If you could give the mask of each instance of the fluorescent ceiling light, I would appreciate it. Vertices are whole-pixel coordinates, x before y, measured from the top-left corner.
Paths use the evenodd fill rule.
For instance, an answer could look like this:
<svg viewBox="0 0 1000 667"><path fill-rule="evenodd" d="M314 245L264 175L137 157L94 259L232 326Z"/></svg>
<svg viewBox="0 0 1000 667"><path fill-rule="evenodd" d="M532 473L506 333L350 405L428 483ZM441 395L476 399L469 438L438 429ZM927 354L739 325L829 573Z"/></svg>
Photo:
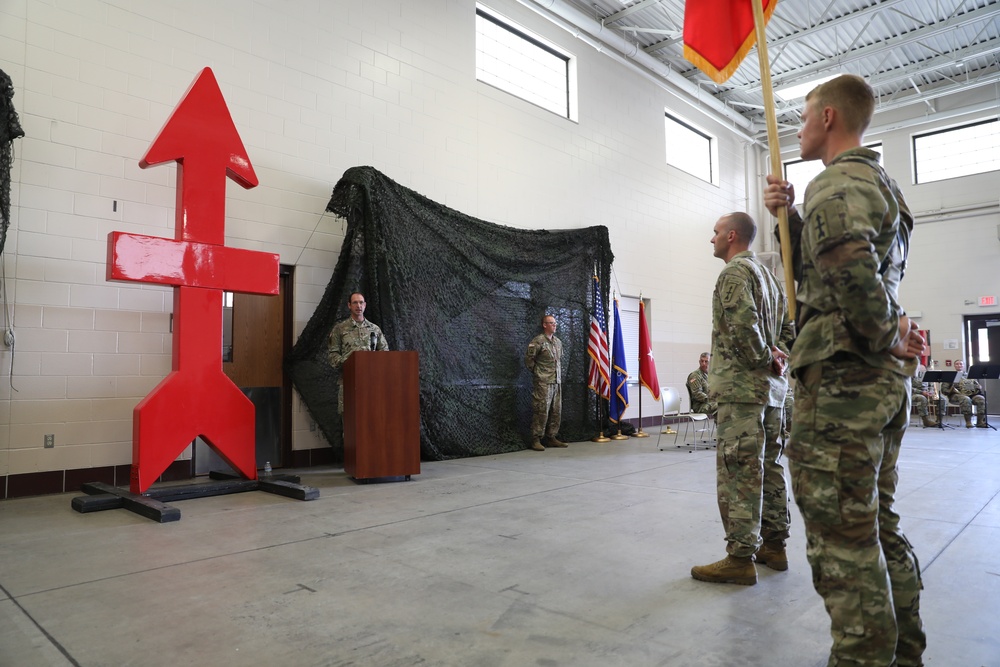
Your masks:
<svg viewBox="0 0 1000 667"><path fill-rule="evenodd" d="M779 87L773 91L784 100L789 101L803 97L811 91L815 87L840 75L840 73L833 74L792 85Z"/></svg>

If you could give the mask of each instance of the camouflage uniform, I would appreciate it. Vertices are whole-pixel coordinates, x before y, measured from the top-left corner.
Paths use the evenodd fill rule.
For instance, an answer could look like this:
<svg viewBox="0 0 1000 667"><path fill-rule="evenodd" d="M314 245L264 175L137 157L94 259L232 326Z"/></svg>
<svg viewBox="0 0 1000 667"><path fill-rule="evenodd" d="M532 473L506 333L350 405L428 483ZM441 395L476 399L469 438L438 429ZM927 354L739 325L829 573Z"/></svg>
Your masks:
<svg viewBox="0 0 1000 667"><path fill-rule="evenodd" d="M957 383L942 383L940 404L941 408L941 415L945 414L946 405L945 396L953 404L958 405L963 415L972 416L972 408L975 404L977 415L981 422L986 410L986 405L981 386L977 380L965 378L964 375Z"/></svg>
<svg viewBox="0 0 1000 667"><path fill-rule="evenodd" d="M915 374L917 360L902 361L888 352L899 341L898 324L902 311L897 297L913 220L897 187L878 164L878 153L855 147L837 156L807 187L804 208L806 223L796 214L789 220L798 276L799 333L794 345L791 366L795 375L797 404L787 451L794 495L806 525L807 549L815 589L822 596L831 619L833 644L828 665L920 666L926 641L919 613L920 570L914 551L899 527L899 516L893 509L899 449L909 418L911 394L907 379Z"/></svg>
<svg viewBox="0 0 1000 667"><path fill-rule="evenodd" d="M717 494L729 555L741 558L751 557L765 542L783 547L789 533L789 518L784 470L780 460L782 449L780 442L781 411L787 387L786 379L772 372L772 345L786 352L792 336L792 328L787 316L786 300L781 286L750 250L732 256L718 278L713 296L712 353L709 370L711 398L718 400Z"/></svg>
<svg viewBox="0 0 1000 667"><path fill-rule="evenodd" d="M718 408L717 403L709 399L708 375L699 368L688 375L686 383L691 401L691 411L697 413L703 413L715 418Z"/></svg>
<svg viewBox="0 0 1000 667"><path fill-rule="evenodd" d="M380 328L366 319L359 323L349 318L334 326L329 336L328 362L339 371L350 355L357 350L371 350L371 334L375 333L377 337L376 349L382 351L388 350L388 344ZM338 379L338 413L343 415L343 378L342 373Z"/></svg>
<svg viewBox="0 0 1000 667"><path fill-rule="evenodd" d="M785 442L790 432L793 412L794 410L794 379L788 377L788 386L784 402L783 410L782 429Z"/></svg>
<svg viewBox="0 0 1000 667"><path fill-rule="evenodd" d="M561 366L562 344L559 338L554 335L549 339L543 334L539 334L529 343L524 360L525 365L533 374L533 418L530 430L534 439L539 440L543 437L554 438L558 433L561 421Z"/></svg>
<svg viewBox="0 0 1000 667"><path fill-rule="evenodd" d="M924 394L925 389L924 384L919 377L911 377L911 395L912 405L916 410L918 415L926 418L929 414L929 400Z"/></svg>

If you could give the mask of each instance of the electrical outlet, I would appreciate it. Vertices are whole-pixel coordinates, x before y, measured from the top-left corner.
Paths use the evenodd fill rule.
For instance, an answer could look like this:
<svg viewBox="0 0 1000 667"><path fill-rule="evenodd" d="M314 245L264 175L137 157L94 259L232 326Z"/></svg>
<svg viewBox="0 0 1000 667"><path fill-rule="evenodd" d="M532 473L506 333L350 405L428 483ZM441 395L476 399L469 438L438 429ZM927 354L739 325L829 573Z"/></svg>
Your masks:
<svg viewBox="0 0 1000 667"><path fill-rule="evenodd" d="M44 437L44 448L54 448L54 434L46 434Z"/></svg>
<svg viewBox="0 0 1000 667"><path fill-rule="evenodd" d="M309 431L314 433L317 429L317 425L314 421L310 421L309 424Z"/></svg>

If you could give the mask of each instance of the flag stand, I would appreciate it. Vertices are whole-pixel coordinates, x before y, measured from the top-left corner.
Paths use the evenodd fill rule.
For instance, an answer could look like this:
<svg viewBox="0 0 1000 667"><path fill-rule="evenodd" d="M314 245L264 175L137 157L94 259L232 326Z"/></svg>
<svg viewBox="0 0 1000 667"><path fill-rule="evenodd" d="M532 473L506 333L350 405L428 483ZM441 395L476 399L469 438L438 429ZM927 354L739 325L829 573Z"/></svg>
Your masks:
<svg viewBox="0 0 1000 667"><path fill-rule="evenodd" d="M633 438L648 438L649 434L642 431L642 382L640 381L636 388L639 393L639 426L632 435ZM639 374L642 375L642 367L640 364L639 369ZM639 301L642 301L642 292L639 295ZM641 352L639 362L642 363ZM627 435L622 435L622 438L627 438ZM621 435L621 431L618 431L618 435Z"/></svg>
<svg viewBox="0 0 1000 667"><path fill-rule="evenodd" d="M616 434L610 437L611 440L616 440L616 441L629 439L629 436L622 434L620 424L618 430Z"/></svg>
<svg viewBox="0 0 1000 667"><path fill-rule="evenodd" d="M608 390L609 377L602 362L602 352L604 357L610 356L607 350L606 320L602 321L602 317L606 317L602 301L600 297L600 286L595 263L593 278L593 289L590 342L588 346L588 353L591 357L591 380L590 387L596 394L596 413L599 431L590 441L597 443L605 443L611 441L604 433L603 405L601 399L610 400L603 393ZM596 328L598 334L596 340L594 332Z"/></svg>
<svg viewBox="0 0 1000 667"><path fill-rule="evenodd" d="M642 387L641 382L637 388L639 395L638 408L639 414L638 418L639 424L637 431L632 437L641 438L646 438L650 435L642 430Z"/></svg>
<svg viewBox="0 0 1000 667"><path fill-rule="evenodd" d="M604 435L603 428L591 440L592 442L599 443L605 443L610 441L610 438ZM597 401L598 424L600 427L603 423L601 404L601 398L599 395Z"/></svg>

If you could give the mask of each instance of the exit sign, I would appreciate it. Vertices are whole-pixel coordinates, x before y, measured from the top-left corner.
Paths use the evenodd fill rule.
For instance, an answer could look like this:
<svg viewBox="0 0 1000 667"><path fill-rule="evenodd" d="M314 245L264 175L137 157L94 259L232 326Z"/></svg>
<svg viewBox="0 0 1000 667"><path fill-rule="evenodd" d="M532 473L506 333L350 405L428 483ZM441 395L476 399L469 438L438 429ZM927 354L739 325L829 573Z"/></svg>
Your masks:
<svg viewBox="0 0 1000 667"><path fill-rule="evenodd" d="M997 305L997 296L980 296L979 299L979 307L991 307Z"/></svg>

